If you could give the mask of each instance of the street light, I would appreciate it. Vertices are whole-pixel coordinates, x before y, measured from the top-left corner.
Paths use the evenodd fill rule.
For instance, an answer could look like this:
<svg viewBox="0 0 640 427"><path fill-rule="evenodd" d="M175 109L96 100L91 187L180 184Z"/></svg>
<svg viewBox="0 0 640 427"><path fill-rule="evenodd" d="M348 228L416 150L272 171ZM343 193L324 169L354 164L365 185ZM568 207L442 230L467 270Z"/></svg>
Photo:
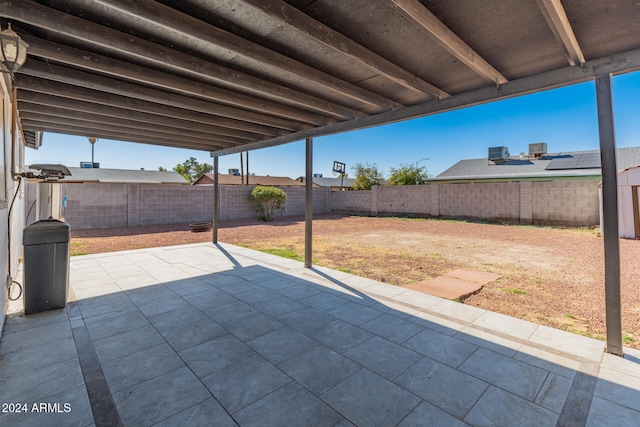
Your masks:
<svg viewBox="0 0 640 427"><path fill-rule="evenodd" d="M91 167L93 168L95 163L94 162L94 145L97 140L97 138L95 137L88 137L89 142L91 143L92 151L92 156L91 161L92 165Z"/></svg>
<svg viewBox="0 0 640 427"><path fill-rule="evenodd" d="M429 160L429 158L424 158L417 161L415 163L416 175L415 180L415 184L417 185L419 184L418 179L418 172L419 174L418 167L418 163Z"/></svg>

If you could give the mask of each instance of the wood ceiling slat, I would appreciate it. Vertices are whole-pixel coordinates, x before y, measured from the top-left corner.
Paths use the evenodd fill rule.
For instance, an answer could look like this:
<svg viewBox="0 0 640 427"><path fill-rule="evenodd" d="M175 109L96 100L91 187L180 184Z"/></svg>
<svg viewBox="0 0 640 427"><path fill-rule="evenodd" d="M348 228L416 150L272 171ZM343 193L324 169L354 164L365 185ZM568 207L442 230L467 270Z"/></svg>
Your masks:
<svg viewBox="0 0 640 427"><path fill-rule="evenodd" d="M182 108L219 116L282 129L292 131L302 130L311 127L292 120L287 120L272 116L190 97L117 80L57 65L49 64L31 59L20 70L20 74L49 79L59 82L109 93L162 104L169 104Z"/></svg>
<svg viewBox="0 0 640 427"><path fill-rule="evenodd" d="M225 127L231 130L237 130L254 133L265 136L278 136L288 133L283 130L247 122L221 117L199 112L132 98L126 96L116 95L44 79L20 74L16 74L14 82L17 88L64 98L73 99L134 111L138 111L170 118L180 118L206 124Z"/></svg>
<svg viewBox="0 0 640 427"><path fill-rule="evenodd" d="M86 71L109 76L113 78L156 88L161 90L220 103L244 109L266 113L277 117L286 118L315 125L327 124L336 120L300 109L296 109L288 106L257 98L207 84L198 82L177 76L132 64L86 51L28 36L22 37L29 45L30 54L45 59L82 69ZM340 119L355 118L353 114Z"/></svg>
<svg viewBox="0 0 640 427"><path fill-rule="evenodd" d="M295 30L300 34L313 39L327 47L344 55L357 62L362 66L370 69L397 84L414 91L440 98L446 98L449 94L400 67L336 31L317 21L295 8L280 0L241 0L245 3L249 4L259 11L280 22L284 25Z"/></svg>
<svg viewBox="0 0 640 427"><path fill-rule="evenodd" d="M146 137L133 133L103 130L99 130L89 126L74 126L55 124L47 122L24 120L24 128L41 131L81 136L92 136L103 139L108 139L118 141L123 141L136 142L155 145L161 145L171 147L176 147L208 151L224 149L231 145L227 143L219 143L213 140L206 144L189 142L185 141L177 144L175 138Z"/></svg>
<svg viewBox="0 0 640 427"><path fill-rule="evenodd" d="M559 0L537 0L538 5L550 28L558 41L564 49L568 60L571 65L575 65L584 63L585 59L567 16L563 7Z"/></svg>
<svg viewBox="0 0 640 427"><path fill-rule="evenodd" d="M498 84L502 84L508 81L504 76L476 52L417 0L391 0L391 2L411 20L422 28L425 32L445 49L478 74L482 76L489 81Z"/></svg>
<svg viewBox="0 0 640 427"><path fill-rule="evenodd" d="M29 91L22 89L18 91L19 107L20 111L32 111L37 105L43 109L67 109L73 111L90 111L94 114L106 117L111 117L133 121L150 126L161 125L173 128L182 133L187 133L193 131L206 134L227 136L248 141L254 141L263 137L258 134L235 130L219 126L214 126L204 123L188 120L156 115L144 112L108 106L94 103Z"/></svg>
<svg viewBox="0 0 640 427"><path fill-rule="evenodd" d="M29 120L48 121L52 123L65 124L73 124L73 121L80 121L88 123L93 123L97 125L106 125L105 129L126 129L127 132L134 133L143 136L151 136L155 135L160 136L172 137L181 140L191 140L195 142L205 142L209 140L214 140L236 144L248 143L246 139L236 138L217 134L205 133L194 130L189 131L159 124L154 124L152 127L147 123L138 122L133 120L124 119L62 108L55 109L25 102L19 101L19 107L21 112L20 117L25 120Z"/></svg>
<svg viewBox="0 0 640 427"><path fill-rule="evenodd" d="M91 7L92 11L106 20L119 22L136 31L141 31L154 38L168 40L174 45L180 46L204 57L209 57L221 62L232 62L236 64L241 61L252 64L250 74L262 77L296 89L295 85L314 89L320 93L333 93L335 97L350 99L378 109L378 111L401 108L402 105L290 58L286 56L204 22L198 19L151 0L138 0L134 2L123 0L113 0L109 2L94 2ZM65 0L65 5L69 4L79 8L86 7L86 0Z"/></svg>
<svg viewBox="0 0 640 427"><path fill-rule="evenodd" d="M70 43L86 46L124 58L134 63L142 64L149 67L169 71L176 74L217 85L251 95L311 110L319 113L345 116L356 115L359 108L365 110L369 104L346 100L342 104L281 85L180 51L77 17L65 13L27 0L16 0L7 6L5 16L48 31L52 37L62 39ZM86 11L86 3L83 7Z"/></svg>

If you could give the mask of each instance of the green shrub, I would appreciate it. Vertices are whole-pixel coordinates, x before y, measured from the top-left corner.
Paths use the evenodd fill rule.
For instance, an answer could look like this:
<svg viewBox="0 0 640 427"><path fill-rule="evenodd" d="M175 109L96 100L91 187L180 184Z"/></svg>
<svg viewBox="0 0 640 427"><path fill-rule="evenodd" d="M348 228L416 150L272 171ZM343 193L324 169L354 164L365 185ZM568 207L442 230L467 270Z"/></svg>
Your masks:
<svg viewBox="0 0 640 427"><path fill-rule="evenodd" d="M272 221L277 210L283 207L287 197L285 192L281 189L273 187L261 186L256 186L250 194L249 198L254 204L260 220L267 222Z"/></svg>

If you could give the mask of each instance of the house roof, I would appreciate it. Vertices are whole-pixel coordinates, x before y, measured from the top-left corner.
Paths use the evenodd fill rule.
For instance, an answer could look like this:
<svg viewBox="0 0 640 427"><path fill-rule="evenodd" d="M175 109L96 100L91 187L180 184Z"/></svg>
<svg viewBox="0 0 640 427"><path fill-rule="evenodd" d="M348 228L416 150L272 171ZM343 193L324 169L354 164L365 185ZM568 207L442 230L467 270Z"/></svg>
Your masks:
<svg viewBox="0 0 640 427"><path fill-rule="evenodd" d="M495 163L490 161L486 158L477 159L461 160L430 181L459 180L504 179L539 178L582 177L600 177L601 173L598 149L583 151L569 152L549 154L539 159L517 158L503 162ZM617 148L618 169L622 170L629 167L640 165L640 147Z"/></svg>
<svg viewBox="0 0 640 427"><path fill-rule="evenodd" d="M263 176L251 175L249 178L249 184L252 185L279 186L304 186L304 184L287 177L269 176ZM243 185L242 177L238 175L219 174L219 185ZM212 185L213 181L213 174L205 174L195 181L193 185Z"/></svg>
<svg viewBox="0 0 640 427"><path fill-rule="evenodd" d="M176 172L170 171L136 170L114 169L68 167L72 175L60 181L69 183L76 182L120 183L135 183L158 184L188 184L187 180Z"/></svg>
<svg viewBox="0 0 640 427"><path fill-rule="evenodd" d="M586 81L605 75L640 70L640 6L637 1L585 0L495 1L489 7L486 0L426 0L350 1L330 0L126 1L0 0L0 25L6 29L8 23L29 45L27 61L15 74L19 127L27 144L36 147L42 131L212 151L218 156L398 121Z"/></svg>

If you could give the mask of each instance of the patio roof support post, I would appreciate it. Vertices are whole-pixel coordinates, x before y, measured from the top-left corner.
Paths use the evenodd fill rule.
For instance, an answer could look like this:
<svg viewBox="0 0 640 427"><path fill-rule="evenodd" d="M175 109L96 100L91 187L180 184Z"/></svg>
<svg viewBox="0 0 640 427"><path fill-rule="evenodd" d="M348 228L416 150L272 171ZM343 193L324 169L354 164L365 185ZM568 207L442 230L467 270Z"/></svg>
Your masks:
<svg viewBox="0 0 640 427"><path fill-rule="evenodd" d="M213 217L212 225L213 231L213 238L212 240L214 244L218 244L218 232L219 210L220 209L219 204L220 197L219 196L219 175L218 156L214 156L213 159Z"/></svg>
<svg viewBox="0 0 640 427"><path fill-rule="evenodd" d="M611 74L596 77L596 84L598 119L602 173L603 221L605 272L606 331L607 344L606 353L623 356L622 341L620 278L620 265L618 215L618 196L616 146L615 139Z"/></svg>
<svg viewBox="0 0 640 427"><path fill-rule="evenodd" d="M306 160L305 183L305 259L304 264L305 268L312 268L312 228L313 206L313 181L312 177L313 167L312 157L313 145L313 138L306 138L306 150L305 154Z"/></svg>

